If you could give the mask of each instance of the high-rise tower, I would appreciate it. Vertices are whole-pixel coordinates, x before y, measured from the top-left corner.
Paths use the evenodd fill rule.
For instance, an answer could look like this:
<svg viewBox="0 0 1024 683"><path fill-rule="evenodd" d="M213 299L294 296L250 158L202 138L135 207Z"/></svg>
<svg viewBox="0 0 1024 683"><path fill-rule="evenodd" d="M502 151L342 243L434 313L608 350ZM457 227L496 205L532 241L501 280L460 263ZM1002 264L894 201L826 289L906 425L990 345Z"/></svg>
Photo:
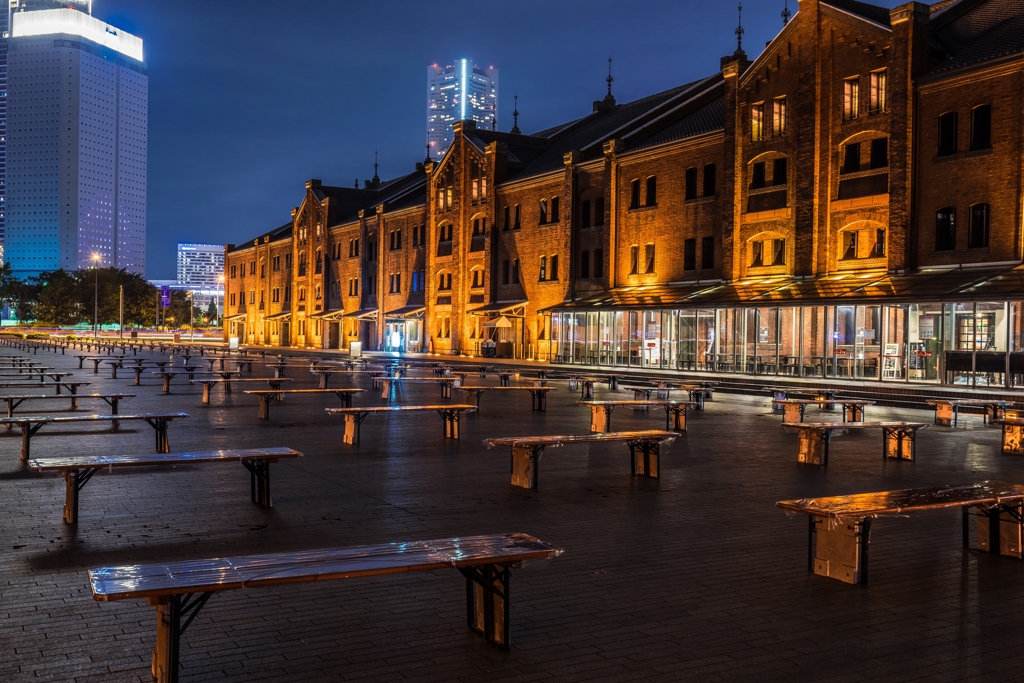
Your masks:
<svg viewBox="0 0 1024 683"><path fill-rule="evenodd" d="M96 19L86 13L67 8L13 13L8 55L7 222L5 257L21 277L59 268L72 269L92 266L96 254L102 267L113 266L144 275L146 208L148 77L141 39Z"/></svg>
<svg viewBox="0 0 1024 683"><path fill-rule="evenodd" d="M498 71L495 67L482 68L465 59L460 59L453 64L445 66L434 65L428 66L427 137L431 157L437 158L445 152L453 140L452 125L455 121L471 119L488 128L496 125L498 106Z"/></svg>

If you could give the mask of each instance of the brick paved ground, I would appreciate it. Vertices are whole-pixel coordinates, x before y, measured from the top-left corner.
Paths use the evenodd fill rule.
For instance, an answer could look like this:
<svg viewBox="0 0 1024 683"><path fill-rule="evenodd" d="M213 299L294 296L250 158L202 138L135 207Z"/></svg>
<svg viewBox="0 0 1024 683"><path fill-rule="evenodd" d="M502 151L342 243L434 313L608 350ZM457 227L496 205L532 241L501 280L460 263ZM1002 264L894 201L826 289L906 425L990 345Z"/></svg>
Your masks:
<svg viewBox="0 0 1024 683"><path fill-rule="evenodd" d="M796 437L783 433L765 398L722 394L689 421L689 431L663 455L661 481L631 479L624 445L549 449L543 460L539 492L510 487L507 449L485 450L480 440L502 434L587 432L589 415L561 382L544 415L529 411L529 393L484 397L481 415L463 419L461 442L442 442L440 421L433 413L369 417L360 449L340 444L341 422L321 410L338 404L333 395L293 397L273 406L271 421L258 421L256 399L215 389L212 407L200 405L200 391L176 378L168 397L149 376L144 387L81 370L69 355L44 358L94 382L88 390L139 390L121 411L185 410L193 416L170 426L171 450L277 446L299 448L306 457L275 466L272 511L250 504L247 473L236 465L99 473L82 492L80 524L73 530L61 523L62 480L29 472L17 460L19 437L0 437L0 681L148 681L155 613L142 601L96 604L87 590L86 570L97 566L520 530L566 548L563 558L513 573L512 651L504 654L464 629L464 582L455 571L231 592L214 596L183 638L184 681L700 681L1019 680L1024 621L1024 563L961 550L959 512L939 512L874 524L869 586L853 586L807 574L805 518L789 519L772 504L780 499L998 478L1024 484L1024 460L999 454L999 432L969 417L970 429L929 428L918 437L918 462L882 462L879 434L836 437L827 470L795 463ZM120 436L93 428L43 429L33 441L33 454L149 452L153 431L128 423ZM646 417L618 409L615 428L661 428L660 412ZM895 417L931 421L925 412L868 408L869 419ZM409 385L406 398L438 401L434 385ZM316 385L295 369L295 388ZM58 405L37 403L32 412L52 412ZM354 382L334 375L331 386ZM380 403L371 393L356 403Z"/></svg>

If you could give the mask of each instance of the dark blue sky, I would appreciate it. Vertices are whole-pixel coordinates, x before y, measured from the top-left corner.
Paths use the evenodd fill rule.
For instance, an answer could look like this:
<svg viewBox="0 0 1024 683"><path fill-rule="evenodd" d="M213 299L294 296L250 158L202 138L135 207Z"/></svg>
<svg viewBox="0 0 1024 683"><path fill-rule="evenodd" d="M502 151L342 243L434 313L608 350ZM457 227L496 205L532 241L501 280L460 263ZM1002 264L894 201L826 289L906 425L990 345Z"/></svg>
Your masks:
<svg viewBox="0 0 1024 683"><path fill-rule="evenodd" d="M327 184L344 185L373 176L374 150L379 150L382 179L408 173L425 154L426 65L465 57L500 68L498 129L511 128L512 94L519 93L520 128L527 134L589 113L592 100L603 98L607 56L613 55L614 93L622 103L714 73L722 56L735 50L736 8L732 2L685 0L518 0L514 2L390 0L94 0L94 15L144 38L150 89L147 277L161 279L173 278L176 242L238 243L289 220L289 209L301 201L304 180L319 177ZM744 49L753 58L780 29L783 0L746 0Z"/></svg>

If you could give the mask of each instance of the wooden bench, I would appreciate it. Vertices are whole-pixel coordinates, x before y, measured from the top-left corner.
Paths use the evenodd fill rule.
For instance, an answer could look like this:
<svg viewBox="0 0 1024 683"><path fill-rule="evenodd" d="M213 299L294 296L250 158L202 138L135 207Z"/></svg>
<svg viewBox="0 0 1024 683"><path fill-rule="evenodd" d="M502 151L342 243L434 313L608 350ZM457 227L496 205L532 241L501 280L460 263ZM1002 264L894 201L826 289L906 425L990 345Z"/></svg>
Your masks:
<svg viewBox="0 0 1024 683"><path fill-rule="evenodd" d="M461 378L408 378L383 376L375 378L375 381L380 381L382 392L381 398L390 399L394 391L403 383L436 383L440 385L441 389L441 399L451 398L451 392L453 387L458 388L461 382Z"/></svg>
<svg viewBox="0 0 1024 683"><path fill-rule="evenodd" d="M210 394L212 387L220 383L224 384L224 389L225 393L232 393L231 388L231 384L242 383L249 383L256 382L269 384L272 390L280 390L283 383L293 381L289 378L231 378L227 379L209 378L199 379L190 380L190 384L198 384L203 387L202 404L209 404L210 400Z"/></svg>
<svg viewBox="0 0 1024 683"><path fill-rule="evenodd" d="M855 584L866 584L868 579L868 549L872 519L883 515L904 516L913 512L960 507L962 514L962 540L964 548L970 548L970 516L975 516L977 549L1020 559L1022 555L1022 536L1024 532L1024 486L992 481L975 484L875 492L850 495L783 501L776 504L780 509L809 514L808 570L816 574Z"/></svg>
<svg viewBox="0 0 1024 683"><path fill-rule="evenodd" d="M536 490L539 483L539 464L545 447L559 447L567 444L584 443L625 442L629 448L632 475L659 479L660 467L660 444L673 441L679 435L673 432L653 430L626 432L596 433L581 435L510 437L489 438L484 443L489 447L506 445L511 447L511 485Z"/></svg>
<svg viewBox="0 0 1024 683"><path fill-rule="evenodd" d="M591 409L592 415L590 430L595 433L604 433L610 431L610 421L613 410L616 406L641 407L646 408L659 405L665 409L666 417L666 431L686 432L686 409L696 407L696 402L686 401L660 400L643 401L619 400L605 400L601 401L589 400L577 401L577 405L586 406Z"/></svg>
<svg viewBox="0 0 1024 683"><path fill-rule="evenodd" d="M288 448L271 448L267 449L248 449L199 452L143 454L104 456L61 456L29 461L30 468L35 471L58 471L65 481L64 521L70 525L78 522L79 492L97 471L106 468L112 472L112 468L135 467L171 467L182 465L223 462L239 462L250 472L251 496L252 501L263 507L272 507L270 492L270 464L284 458L298 458L302 453Z"/></svg>
<svg viewBox="0 0 1024 683"><path fill-rule="evenodd" d="M761 391L769 393L772 398L772 412L777 413L783 413L784 409L782 402L789 399L789 394L797 391L791 387L783 387L769 386L761 388Z"/></svg>
<svg viewBox="0 0 1024 683"><path fill-rule="evenodd" d="M1005 417L1004 418L994 419L990 421L993 424L1000 425L1002 429L1002 433L1001 452L1014 455L1024 455L1024 419Z"/></svg>
<svg viewBox="0 0 1024 683"><path fill-rule="evenodd" d="M348 408L352 407L352 395L367 391L360 388L337 388L315 389L278 389L264 390L248 390L243 393L258 396L260 401L259 418L264 420L269 419L269 412L271 401L276 400L281 401L285 395L300 394L334 394L340 399L342 406Z"/></svg>
<svg viewBox="0 0 1024 683"><path fill-rule="evenodd" d="M634 392L634 401L647 402L653 400L652 396L656 393L665 400L669 398L672 387L651 387L629 386L621 386L618 390ZM679 385L675 387L687 392L690 397L690 401L696 404L695 409L700 410L704 410L704 401L707 395L708 389L703 387L687 385Z"/></svg>
<svg viewBox="0 0 1024 683"><path fill-rule="evenodd" d="M194 380L196 374L201 374L196 372L196 366L181 367L152 372L151 374L162 378L163 386L162 391L166 394L170 394L170 381L178 374L187 374L189 383Z"/></svg>
<svg viewBox="0 0 1024 683"><path fill-rule="evenodd" d="M987 423L991 419L999 419L1003 417L1006 407L1014 405L1014 401L987 399L934 399L925 401L934 407L935 413L934 423L937 425L957 427L958 418L961 407L984 408L983 421Z"/></svg>
<svg viewBox="0 0 1024 683"><path fill-rule="evenodd" d="M453 439L459 439L459 427L460 413L476 411L476 406L460 404L439 404L435 405L362 407L332 408L325 409L328 414L344 416L345 428L343 439L344 443L357 446L360 442L361 423L371 414L398 411L436 411L440 416L443 422L444 438Z"/></svg>
<svg viewBox="0 0 1024 683"><path fill-rule="evenodd" d="M128 398L135 398L136 394L107 394L63 395L49 395L39 394L37 395L12 395L0 396L0 400L7 401L7 417L13 417L15 409L25 401L71 399L71 409L77 409L79 400L88 399L102 399L110 406L112 415L118 415L119 401ZM11 429L14 425L8 424L6 428Z"/></svg>
<svg viewBox="0 0 1024 683"><path fill-rule="evenodd" d="M156 451L160 453L169 453L169 443L167 435L168 424L174 419L190 417L187 413L175 412L171 413L150 413L127 415L100 415L28 416L0 418L0 424L11 424L19 426L22 432L22 445L20 455L22 461L28 461L30 454L30 440L44 425L83 422L95 422L106 421L112 423L112 429L116 431L121 421L144 421L154 428L156 435Z"/></svg>
<svg viewBox="0 0 1024 683"><path fill-rule="evenodd" d="M327 389L330 376L334 374L351 375L362 375L367 373L363 371L350 370L338 367L332 367L318 366L310 369L310 373L318 376L318 388L323 389Z"/></svg>
<svg viewBox="0 0 1024 683"><path fill-rule="evenodd" d="M548 392L556 390L552 387L522 386L457 386L458 389L475 395L476 404L479 409L481 396L488 391L529 391L532 398L531 409L534 411L546 411L547 396Z"/></svg>
<svg viewBox="0 0 1024 683"><path fill-rule="evenodd" d="M100 568L88 571L94 600L105 601L146 599L157 611L156 641L152 656L152 674L158 683L175 683L178 679L181 637L212 594L222 591L453 568L466 578L467 620L469 628L505 651L510 646L510 601L509 588L511 568L533 560L544 560L562 555L562 550L523 533L509 534L461 537L342 548L337 547L262 555Z"/></svg>
<svg viewBox="0 0 1024 683"><path fill-rule="evenodd" d="M916 432L929 426L925 423L917 423L897 421L885 422L782 423L784 428L796 430L799 438L798 455L798 462L817 465L828 466L828 447L833 432L837 430L880 429L883 437L882 459L899 459L915 461Z"/></svg>
<svg viewBox="0 0 1024 683"><path fill-rule="evenodd" d="M865 406L874 405L874 401L858 399L836 399L830 402L811 399L786 399L775 402L783 406L783 423L803 422L807 405L818 405L823 411L828 404L841 404L843 411L843 422L860 422L864 420Z"/></svg>
<svg viewBox="0 0 1024 683"><path fill-rule="evenodd" d="M45 383L33 382L0 382L0 388L15 388L36 389L50 387L55 387L57 395L61 395L61 387L68 389L71 395L75 395L79 386L88 386L91 382L72 382L60 381L58 382Z"/></svg>

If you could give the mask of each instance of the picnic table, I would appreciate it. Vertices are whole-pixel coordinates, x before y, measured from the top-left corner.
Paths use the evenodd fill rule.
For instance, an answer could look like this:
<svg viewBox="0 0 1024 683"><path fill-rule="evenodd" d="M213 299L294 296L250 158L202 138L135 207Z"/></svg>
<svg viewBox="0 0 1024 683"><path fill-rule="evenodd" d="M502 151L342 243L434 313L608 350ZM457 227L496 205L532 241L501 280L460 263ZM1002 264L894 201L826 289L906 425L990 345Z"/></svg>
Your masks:
<svg viewBox="0 0 1024 683"><path fill-rule="evenodd" d="M838 496L781 501L775 505L785 510L807 514L809 518L808 570L818 575L834 578L852 584L866 584L868 579L868 549L872 519L884 515L902 517L915 512L960 507L962 515L962 542L964 548L970 548L970 516L976 516L977 550L1021 558L1023 486L995 481L985 481L976 484L884 491Z"/></svg>
<svg viewBox="0 0 1024 683"><path fill-rule="evenodd" d="M244 383L266 383L274 390L280 390L283 383L293 381L289 378L230 378L226 379L214 378L205 378L190 380L190 384L198 384L203 387L202 404L210 404L210 395L212 387L220 383L224 384L224 389L225 393L232 393L231 388L231 384Z"/></svg>
<svg viewBox="0 0 1024 683"><path fill-rule="evenodd" d="M609 431L612 412L616 406L642 407L661 406L665 409L666 417L666 431L686 432L686 408L691 407L696 407L697 403L689 401L659 400L642 401L630 400L580 400L577 404L591 408L592 416L590 428L591 432L602 433Z"/></svg>
<svg viewBox="0 0 1024 683"><path fill-rule="evenodd" d="M250 473L251 501L267 509L273 506L270 494L270 464L282 459L299 457L303 454L288 448L265 448L196 452L117 455L78 455L49 457L44 460L30 460L29 467L35 471L58 471L65 481L64 521L70 525L78 522L79 492L95 473L105 468L111 471L115 468L134 467L173 467L179 465L231 462L240 462Z"/></svg>
<svg viewBox="0 0 1024 683"><path fill-rule="evenodd" d="M137 600L145 598L157 611L156 643L152 655L152 673L158 683L177 682L181 636L214 592L318 581L335 580L454 568L466 578L467 620L470 629L505 651L510 646L510 570L529 561L555 558L564 551L526 534L516 533L368 545L344 548L334 547L241 557L194 560L98 568L89 571L89 582L95 601Z"/></svg>
<svg viewBox="0 0 1024 683"><path fill-rule="evenodd" d="M269 409L272 400L282 401L285 394L334 394L340 399L342 406L348 408L352 407L352 396L357 393L364 393L366 389L356 388L299 389L290 389L286 390L278 388L266 390L248 390L243 393L259 396L260 403L259 419L269 419Z"/></svg>
<svg viewBox="0 0 1024 683"><path fill-rule="evenodd" d="M807 405L817 405L823 409L827 403L837 403L843 406L843 422L860 422L864 420L865 406L874 405L875 401L859 399L836 399L832 402L819 401L814 399L785 399L776 403L782 405L784 413L783 423L803 422Z"/></svg>
<svg viewBox="0 0 1024 683"><path fill-rule="evenodd" d="M799 439L798 454L798 462L824 466L828 465L828 448L833 432L860 429L880 429L883 437L883 459L899 459L915 461L916 432L929 426L925 423L918 423L898 421L888 422L855 422L783 423L783 427L797 431Z"/></svg>
<svg viewBox="0 0 1024 683"><path fill-rule="evenodd" d="M594 433L580 435L505 437L489 438L484 441L488 448L505 445L511 446L511 485L537 490L539 482L539 464L545 448L581 443L625 442L629 448L632 475L659 479L660 467L660 444L673 441L679 435L673 432L656 430L640 430L642 431Z"/></svg>
<svg viewBox="0 0 1024 683"><path fill-rule="evenodd" d="M371 414L398 411L436 411L442 419L444 431L444 438L453 439L459 439L459 424L461 412L471 412L477 410L476 406L461 404L438 404L434 405L364 407L328 408L326 412L333 415L342 415L345 422L345 429L342 442L352 445L358 445L360 440L361 423Z"/></svg>
<svg viewBox="0 0 1024 683"><path fill-rule="evenodd" d="M77 409L78 401L84 399L102 399L111 407L111 414L117 415L120 399L135 398L135 394L116 393L112 394L58 395L39 394L23 395L8 395L0 396L0 400L7 401L7 417L13 417L15 409L25 401L64 399L71 398L71 409ZM7 428L12 429L14 425L8 424Z"/></svg>
<svg viewBox="0 0 1024 683"><path fill-rule="evenodd" d="M987 423L991 419L999 419L1003 417L1006 408L1013 405L1015 401L991 399L934 399L925 401L934 407L935 413L934 421L936 425L957 427L959 413L961 407L984 408L983 422Z"/></svg>
<svg viewBox="0 0 1024 683"><path fill-rule="evenodd" d="M547 393L556 389L552 387L526 386L457 386L458 389L475 395L477 408L479 408L481 396L488 391L529 391L532 399L531 408L534 411L546 411Z"/></svg>
<svg viewBox="0 0 1024 683"><path fill-rule="evenodd" d="M175 419L190 417L186 412L169 412L167 413L147 413L124 415L71 415L59 416L51 415L21 416L0 418L0 424L11 424L19 426L22 432L22 445L20 455L22 461L28 461L30 454L30 439L45 425L70 423L107 421L112 423L112 429L116 432L121 421L145 421L155 430L156 450L159 454L169 452L169 444L167 433L169 423Z"/></svg>

